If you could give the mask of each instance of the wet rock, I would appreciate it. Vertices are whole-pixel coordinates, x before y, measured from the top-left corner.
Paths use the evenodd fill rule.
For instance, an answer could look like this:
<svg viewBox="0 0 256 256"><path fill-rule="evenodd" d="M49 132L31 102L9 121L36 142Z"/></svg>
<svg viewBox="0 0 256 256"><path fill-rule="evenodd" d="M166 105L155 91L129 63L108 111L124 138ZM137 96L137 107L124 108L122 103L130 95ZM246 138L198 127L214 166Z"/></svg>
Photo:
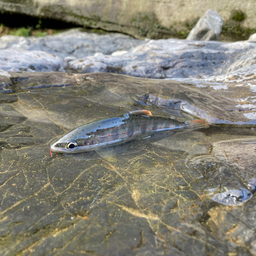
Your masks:
<svg viewBox="0 0 256 256"><path fill-rule="evenodd" d="M218 40L219 37L222 30L223 22L223 21L220 15L216 11L212 10L208 10L202 18L197 22L196 26L192 29L187 38L187 40L201 40L205 41L214 40Z"/></svg>
<svg viewBox="0 0 256 256"><path fill-rule="evenodd" d="M29 51L17 49L6 50L0 50L0 71L29 71L27 72L35 71L39 71L43 72L50 71L63 71L66 64L64 60L54 55L50 54L46 52L38 51ZM7 88L1 89L3 90Z"/></svg>
<svg viewBox="0 0 256 256"><path fill-rule="evenodd" d="M58 35L41 38L23 38L11 36L5 36L0 39L0 45L2 49L2 69L8 71L20 71L24 70L33 71L56 71L65 69L78 72L106 72L131 75L132 76L154 78L177 78L181 79L192 78L191 82L201 84L207 79L217 85L216 81L224 80L226 76L247 76L253 74L254 70L254 57L256 53L254 43L248 41L232 43L210 42L193 42L175 39L143 41L132 39L127 36L114 34L108 35L102 35L90 34L76 30L71 30ZM37 58L37 50L46 52L41 54L42 58ZM8 90L7 85L4 85L2 90ZM219 88L225 88L226 84L220 85Z"/></svg>
<svg viewBox="0 0 256 256"><path fill-rule="evenodd" d="M0 236L2 240L1 254L14 255L18 253L25 254L63 254L67 252L75 254L124 254L153 255L157 254L176 255L255 255L255 196L241 206L233 207L220 205L210 199L215 193L219 193L224 187L228 189L238 189L245 186L255 173L255 142L256 132L253 127L245 123L250 119L237 106L236 98L246 95L248 104L253 104L256 92L247 85L247 81L228 83L226 89L215 89L211 82L204 81L204 87L188 82L134 78L135 77L104 73L86 74L76 74L60 72L36 73L22 73L4 72L0 79L9 79L14 92L0 99L0 167L1 193L0 215L1 223ZM176 119L181 120L195 118L189 109L196 109L199 114L204 113L216 119L240 122L240 125L225 124L213 125L206 129L180 134L152 143L142 140L145 146L140 149L118 155L115 162L98 156L87 160L56 154L50 157L49 146L52 140L79 126L99 120L122 115L132 110L149 109L154 114L168 117L177 114ZM182 107L185 100L188 104L186 109ZM245 113L253 113L252 109Z"/></svg>
<svg viewBox="0 0 256 256"><path fill-rule="evenodd" d="M41 37L41 38L32 37L4 36L0 37L0 49L21 49L31 51L44 51L57 56L61 58L82 58L87 56L91 56L97 53L109 55L117 51L126 51L131 49L138 45L146 43L146 41L134 39L129 36L115 33L105 34L101 35L93 33L88 33L80 29L72 29L65 32L60 33L56 35L50 36Z"/></svg>
<svg viewBox="0 0 256 256"><path fill-rule="evenodd" d="M86 57L81 59L70 61L68 67L79 72L107 72L131 75L132 76L154 78L186 78L190 77L199 78L204 78L209 76L224 75L239 67L234 68L235 62L241 62L245 55L253 59L254 53L254 43L246 42L227 43L213 42L192 42L183 40L171 39L166 40L152 40L145 44L138 46L132 50L116 56L102 55Z"/></svg>

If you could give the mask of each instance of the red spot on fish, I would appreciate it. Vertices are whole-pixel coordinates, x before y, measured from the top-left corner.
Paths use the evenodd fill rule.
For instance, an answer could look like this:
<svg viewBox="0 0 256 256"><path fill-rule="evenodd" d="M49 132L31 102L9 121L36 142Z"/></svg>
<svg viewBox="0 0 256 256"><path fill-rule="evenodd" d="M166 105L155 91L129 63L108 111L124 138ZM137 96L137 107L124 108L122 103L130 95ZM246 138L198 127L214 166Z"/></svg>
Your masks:
<svg viewBox="0 0 256 256"><path fill-rule="evenodd" d="M139 129L136 130L139 131Z"/></svg>
<svg viewBox="0 0 256 256"><path fill-rule="evenodd" d="M162 123L163 125L163 122Z"/></svg>
<svg viewBox="0 0 256 256"><path fill-rule="evenodd" d="M108 128L111 130L113 128Z"/></svg>
<svg viewBox="0 0 256 256"><path fill-rule="evenodd" d="M100 133L101 135L103 134L101 133Z"/></svg>
<svg viewBox="0 0 256 256"><path fill-rule="evenodd" d="M107 135L110 136L110 134Z"/></svg>
<svg viewBox="0 0 256 256"><path fill-rule="evenodd" d="M170 126L170 124L167 125Z"/></svg>
<svg viewBox="0 0 256 256"><path fill-rule="evenodd" d="M129 138L131 138L130 136Z"/></svg>
<svg viewBox="0 0 256 256"><path fill-rule="evenodd" d="M117 129L115 128L114 128L115 130Z"/></svg>
<svg viewBox="0 0 256 256"><path fill-rule="evenodd" d="M140 125L140 122L139 123Z"/></svg>
<svg viewBox="0 0 256 256"><path fill-rule="evenodd" d="M147 129L150 130L150 128Z"/></svg>
<svg viewBox="0 0 256 256"><path fill-rule="evenodd" d="M124 134L126 134L125 132Z"/></svg>
<svg viewBox="0 0 256 256"><path fill-rule="evenodd" d="M132 136L135 137L135 135Z"/></svg>
<svg viewBox="0 0 256 256"><path fill-rule="evenodd" d="M144 126L141 127L144 128Z"/></svg>
<svg viewBox="0 0 256 256"><path fill-rule="evenodd" d="M50 149L50 154L52 158L52 149Z"/></svg>
<svg viewBox="0 0 256 256"><path fill-rule="evenodd" d="M103 129L106 130L108 129Z"/></svg>
<svg viewBox="0 0 256 256"><path fill-rule="evenodd" d="M161 127L158 128L161 129Z"/></svg>
<svg viewBox="0 0 256 256"><path fill-rule="evenodd" d="M132 128L132 125L131 126Z"/></svg>
<svg viewBox="0 0 256 256"><path fill-rule="evenodd" d="M155 122L158 123L158 121Z"/></svg>

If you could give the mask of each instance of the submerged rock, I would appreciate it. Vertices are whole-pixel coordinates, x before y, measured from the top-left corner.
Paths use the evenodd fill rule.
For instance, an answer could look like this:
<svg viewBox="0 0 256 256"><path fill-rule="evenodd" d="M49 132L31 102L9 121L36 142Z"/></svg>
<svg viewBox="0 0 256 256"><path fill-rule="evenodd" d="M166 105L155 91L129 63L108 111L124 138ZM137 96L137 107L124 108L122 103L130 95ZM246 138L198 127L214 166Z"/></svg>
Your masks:
<svg viewBox="0 0 256 256"><path fill-rule="evenodd" d="M196 25L190 32L187 38L187 40L201 40L205 41L214 40L218 40L219 37L221 33L223 24L223 21L220 15L216 11L212 10L208 10L202 18L198 21Z"/></svg>
<svg viewBox="0 0 256 256"><path fill-rule="evenodd" d="M238 207L224 206L210 200L214 195L231 191L234 198L241 196L241 191L255 192L255 182L247 185L255 176L256 120L255 109L256 87L254 67L255 45L249 42L226 43L212 42L193 42L178 40L132 41L130 45L120 39L120 47L113 52L114 47L107 51L105 47L98 51L99 44L83 44L86 35L74 32L74 38L62 36L49 38L46 48L59 53L57 57L50 53L36 51L37 47L31 40L11 44L1 52L0 92L6 92L0 96L0 190L1 198L0 211L2 245L0 251L2 255L29 254L64 254L68 252L75 254L87 253L109 255L120 254L215 255L232 254L255 255L255 220L255 195ZM61 155L50 156L50 143L67 132L85 124L112 117L120 116L127 112L146 108L155 115L173 118L182 122L197 118L205 119L210 124L209 128L175 135L154 141L142 140L137 144L130 144L98 153L68 157ZM60 71L64 69L86 72L102 71L128 74L133 76L105 73L27 72L32 71ZM79 48L87 57L77 59ZM107 42L115 44L110 38L105 38ZM146 79L145 77L173 79ZM232 195L224 194L231 200Z"/></svg>
<svg viewBox="0 0 256 256"><path fill-rule="evenodd" d="M247 125L249 118L244 113L254 113L254 110L239 111L235 98L247 95L248 104L253 104L256 94L246 82L235 82L228 84L226 89L215 89L210 82L204 81L204 88L188 82L136 78L129 76L102 73L88 74L76 74L60 72L36 73L25 73L1 72L0 83L8 83L13 93L4 94L0 99L0 179L2 183L0 187L1 200L0 211L2 244L0 248L1 254L12 255L19 253L28 254L32 251L38 254L64 254L68 252L75 254L87 253L109 255L119 254L130 255L136 254L199 255L226 255L230 253L245 255L255 255L255 196L239 207L221 206L210 198L224 187L228 190L237 190L244 187L255 174L255 125ZM241 123L232 125L223 122L222 125L212 124L209 128L188 133L182 133L148 144L146 140L140 141L141 145L124 149L110 162L103 154L90 156L86 159L78 157L66 157L62 154L50 156L50 145L52 140L79 126L99 120L122 115L130 111L139 109L149 109L153 115L160 115L166 117L174 116L179 121L189 120L196 113L188 111L196 109L197 113L205 113L212 118ZM191 254L191 243L194 249Z"/></svg>

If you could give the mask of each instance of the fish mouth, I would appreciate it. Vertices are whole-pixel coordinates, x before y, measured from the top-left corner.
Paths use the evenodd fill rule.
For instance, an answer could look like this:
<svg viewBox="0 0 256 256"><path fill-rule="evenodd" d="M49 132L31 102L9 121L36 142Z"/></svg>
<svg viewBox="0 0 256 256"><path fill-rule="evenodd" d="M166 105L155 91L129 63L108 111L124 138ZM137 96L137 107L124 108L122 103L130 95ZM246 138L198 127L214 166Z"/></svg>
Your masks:
<svg viewBox="0 0 256 256"><path fill-rule="evenodd" d="M52 157L52 153L69 153L67 154L77 153L86 152L94 150L99 147L98 146L98 145L85 146L81 147L76 147L67 149L66 147L60 147L60 143L56 143L50 146L50 153Z"/></svg>
<svg viewBox="0 0 256 256"><path fill-rule="evenodd" d="M56 153L69 153L71 150L66 149L66 143L61 143L58 141L56 142L50 146L50 151L51 157L53 152Z"/></svg>

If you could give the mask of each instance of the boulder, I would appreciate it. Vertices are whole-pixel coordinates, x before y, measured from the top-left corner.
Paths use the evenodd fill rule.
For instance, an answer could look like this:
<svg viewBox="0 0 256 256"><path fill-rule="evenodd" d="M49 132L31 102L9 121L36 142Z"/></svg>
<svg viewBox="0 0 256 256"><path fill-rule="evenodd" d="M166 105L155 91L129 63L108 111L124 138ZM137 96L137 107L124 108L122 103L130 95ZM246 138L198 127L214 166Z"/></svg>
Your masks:
<svg viewBox="0 0 256 256"><path fill-rule="evenodd" d="M253 10L256 10L256 3L252 1L248 5L247 1L240 1L239 4L234 0L228 0L218 1L206 0L202 2L195 0L194 1L188 0L180 1L169 0L149 1L145 0L135 1L119 0L118 2L110 0L83 0L85 1L74 0L70 1L66 0L61 1L55 0L36 0L32 1L28 0L6 0L0 2L0 12L24 14L43 19L44 18L54 19L81 25L85 27L98 28L109 31L115 31L131 35L137 38L150 38L155 39L177 37L185 38L193 25L208 9L218 10L225 22L229 22L232 18L238 21L238 23L243 22L242 30L244 31L248 28L255 29L256 19ZM233 29L232 32L237 33ZM236 34L241 33L241 30Z"/></svg>
<svg viewBox="0 0 256 256"><path fill-rule="evenodd" d="M253 34L249 37L248 41L252 42L256 42L256 33L254 34Z"/></svg>
<svg viewBox="0 0 256 256"><path fill-rule="evenodd" d="M223 22L223 21L220 15L216 11L212 10L208 10L202 18L197 22L196 26L192 29L187 38L187 40L201 40L205 41L214 40L218 40L219 37L222 30Z"/></svg>

